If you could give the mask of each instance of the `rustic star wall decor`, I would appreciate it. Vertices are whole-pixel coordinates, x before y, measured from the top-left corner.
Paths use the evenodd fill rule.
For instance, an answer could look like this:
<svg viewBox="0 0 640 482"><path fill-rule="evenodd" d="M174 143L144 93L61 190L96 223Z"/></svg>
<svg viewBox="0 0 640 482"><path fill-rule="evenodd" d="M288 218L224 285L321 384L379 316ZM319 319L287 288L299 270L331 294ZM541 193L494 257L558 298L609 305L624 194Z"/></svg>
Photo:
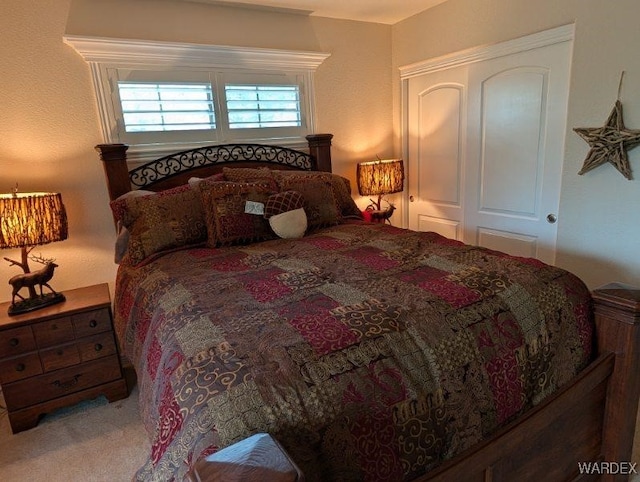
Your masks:
<svg viewBox="0 0 640 482"><path fill-rule="evenodd" d="M632 178L627 152L630 149L640 144L640 130L630 130L625 128L622 115L622 104L618 99L605 125L599 128L574 128L575 132L587 142L591 148L579 173L581 175L607 162L611 164L628 179Z"/></svg>

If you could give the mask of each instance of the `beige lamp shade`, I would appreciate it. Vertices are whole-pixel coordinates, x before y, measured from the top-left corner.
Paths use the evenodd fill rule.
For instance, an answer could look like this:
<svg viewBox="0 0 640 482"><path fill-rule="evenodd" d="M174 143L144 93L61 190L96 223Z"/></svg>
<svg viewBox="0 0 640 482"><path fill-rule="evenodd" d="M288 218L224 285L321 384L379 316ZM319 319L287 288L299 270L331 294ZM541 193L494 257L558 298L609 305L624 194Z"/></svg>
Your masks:
<svg viewBox="0 0 640 482"><path fill-rule="evenodd" d="M12 193L10 194L0 194L0 249L35 246L68 239L68 228L66 212L60 193Z"/></svg>
<svg viewBox="0 0 640 482"><path fill-rule="evenodd" d="M403 191L404 179L404 168L402 159L393 159L391 160L379 160L359 163L357 167L357 182L360 195L375 195L379 196Z"/></svg>

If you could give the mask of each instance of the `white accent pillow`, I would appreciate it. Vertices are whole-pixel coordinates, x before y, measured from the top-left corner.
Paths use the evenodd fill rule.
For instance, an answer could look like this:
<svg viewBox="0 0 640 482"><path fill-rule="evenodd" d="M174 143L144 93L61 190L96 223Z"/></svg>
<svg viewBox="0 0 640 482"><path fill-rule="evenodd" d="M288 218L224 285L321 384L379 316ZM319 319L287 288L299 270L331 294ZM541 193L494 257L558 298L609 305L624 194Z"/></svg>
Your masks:
<svg viewBox="0 0 640 482"><path fill-rule="evenodd" d="M269 218L269 223L273 231L281 238L290 239L303 237L307 228L307 217L303 207L294 210L274 215Z"/></svg>

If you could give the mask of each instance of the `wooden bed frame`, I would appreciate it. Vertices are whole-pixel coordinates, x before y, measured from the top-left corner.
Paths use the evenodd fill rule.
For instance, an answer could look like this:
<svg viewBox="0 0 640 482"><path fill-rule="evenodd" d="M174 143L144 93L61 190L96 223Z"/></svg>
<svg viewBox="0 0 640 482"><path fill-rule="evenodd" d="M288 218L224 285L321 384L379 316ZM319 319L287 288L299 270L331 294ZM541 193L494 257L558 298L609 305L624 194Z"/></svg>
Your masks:
<svg viewBox="0 0 640 482"><path fill-rule="evenodd" d="M483 442L452 459L417 480L421 481L566 481L600 480L609 481L625 481L634 469L640 474L640 468L630 465L640 392L640 288L613 283L592 291L596 329L596 358L573 382ZM276 163L278 168L331 171L331 133L308 136L309 156L290 149L252 144L213 146L174 154L129 172L126 156L127 146L122 144L105 144L96 146L103 162L110 199L115 199L135 187L157 191L185 183L192 176L204 177L221 171L223 166L250 167Z"/></svg>

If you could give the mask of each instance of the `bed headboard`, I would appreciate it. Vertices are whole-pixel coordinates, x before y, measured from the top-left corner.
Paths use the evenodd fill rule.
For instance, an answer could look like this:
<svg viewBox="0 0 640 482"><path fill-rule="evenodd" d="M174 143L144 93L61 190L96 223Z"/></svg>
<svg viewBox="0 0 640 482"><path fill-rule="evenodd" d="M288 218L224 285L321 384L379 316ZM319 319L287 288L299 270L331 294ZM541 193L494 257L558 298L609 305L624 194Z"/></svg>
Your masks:
<svg viewBox="0 0 640 482"><path fill-rule="evenodd" d="M124 144L100 144L95 147L103 163L110 199L113 200L129 191L139 189L158 191L184 184L192 177L206 177L222 171L223 166L248 167L267 166L271 168L324 171L331 172L331 144L332 134L316 134L306 136L309 148L308 153L285 147L259 144L229 144L206 146L179 152L149 162L130 171L128 167L126 153L128 146Z"/></svg>

